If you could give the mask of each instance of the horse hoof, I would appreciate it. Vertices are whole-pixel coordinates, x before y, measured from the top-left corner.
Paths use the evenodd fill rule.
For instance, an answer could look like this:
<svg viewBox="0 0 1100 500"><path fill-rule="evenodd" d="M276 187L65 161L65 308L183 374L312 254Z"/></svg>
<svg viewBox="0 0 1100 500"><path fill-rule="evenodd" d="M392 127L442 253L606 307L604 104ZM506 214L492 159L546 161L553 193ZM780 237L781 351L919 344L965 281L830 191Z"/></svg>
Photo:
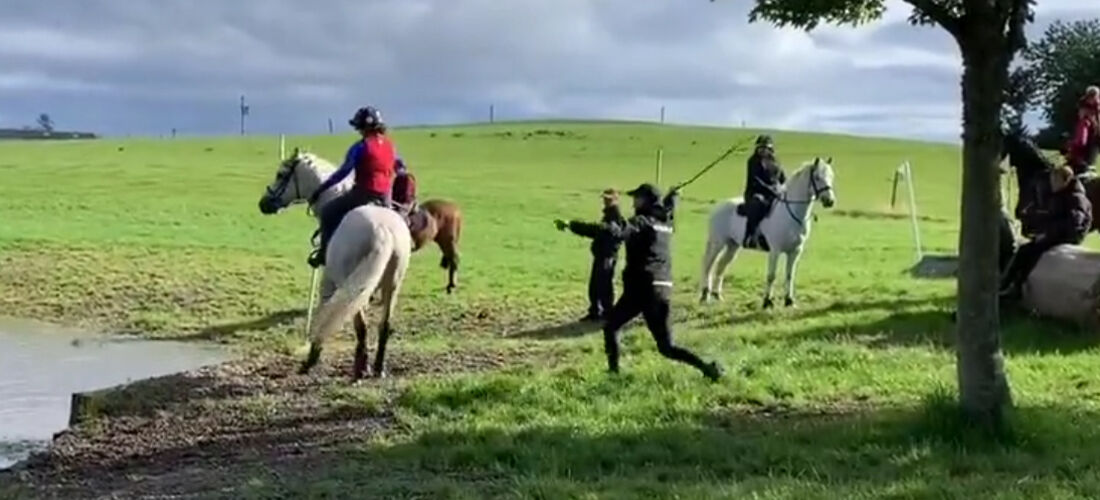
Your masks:
<svg viewBox="0 0 1100 500"><path fill-rule="evenodd" d="M298 370L298 372L297 370L298 375L308 375L312 367L313 366L306 364L302 364Z"/></svg>
<svg viewBox="0 0 1100 500"><path fill-rule="evenodd" d="M712 296L713 300L717 301L718 302L724 302L724 298L721 293L713 293Z"/></svg>
<svg viewBox="0 0 1100 500"><path fill-rule="evenodd" d="M768 310L766 309L770 309L774 307L774 303L772 299L770 298L766 298L763 303L763 309Z"/></svg>
<svg viewBox="0 0 1100 500"><path fill-rule="evenodd" d="M790 297L786 297L788 298L785 298L785 307L791 308L796 306L794 299Z"/></svg>
<svg viewBox="0 0 1100 500"><path fill-rule="evenodd" d="M712 296L709 291L704 290L701 294L700 299L700 303L704 304L709 303L712 297Z"/></svg>

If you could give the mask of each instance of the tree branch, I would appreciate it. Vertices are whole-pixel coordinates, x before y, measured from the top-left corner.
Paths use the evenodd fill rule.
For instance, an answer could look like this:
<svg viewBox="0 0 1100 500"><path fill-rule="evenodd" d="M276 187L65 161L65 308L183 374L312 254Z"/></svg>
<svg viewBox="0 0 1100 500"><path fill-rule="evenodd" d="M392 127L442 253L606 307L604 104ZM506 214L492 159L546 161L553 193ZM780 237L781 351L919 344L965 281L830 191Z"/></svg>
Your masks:
<svg viewBox="0 0 1100 500"><path fill-rule="evenodd" d="M903 0L917 9L909 19L915 24L926 24L930 21L938 24L952 35L957 38L962 34L962 17L946 5L935 0Z"/></svg>

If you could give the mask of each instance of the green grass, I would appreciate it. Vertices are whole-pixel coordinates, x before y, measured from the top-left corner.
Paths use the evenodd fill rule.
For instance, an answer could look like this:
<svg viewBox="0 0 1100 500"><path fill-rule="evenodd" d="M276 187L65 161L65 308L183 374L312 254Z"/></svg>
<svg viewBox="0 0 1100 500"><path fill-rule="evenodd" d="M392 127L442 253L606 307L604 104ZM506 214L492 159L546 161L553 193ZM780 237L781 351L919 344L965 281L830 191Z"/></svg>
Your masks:
<svg viewBox="0 0 1100 500"><path fill-rule="evenodd" d="M391 430L322 453L324 466L275 475L248 462L218 473L238 477L236 495L339 497L355 494L390 496L571 498L831 498L1090 497L1100 490L1100 449L1095 448L1100 386L1094 371L1100 360L1094 336L1032 318L1008 317L1004 329L1007 366L1017 405L1012 440L976 446L956 424L949 404L954 388L953 281L913 280L906 272L915 254L904 201L889 207L893 170L905 159L913 162L925 251L953 254L958 232L959 153L955 146L782 132L774 134L789 172L815 155L835 157L838 206L819 215L798 275L799 309L759 312L764 262L762 254L743 254L732 267L723 305L694 304L706 215L714 201L742 191L745 156L736 156L687 189L674 243L676 340L726 365L730 374L721 385L706 384L693 370L661 359L641 327L625 335L623 377L606 377L600 336L555 328L582 315L588 259L586 242L552 229L555 217L592 218L599 214L598 193L607 186L626 188L654 178L654 148L664 146L663 185L687 178L730 144L756 131L605 123L526 123L400 130L393 134L420 181L421 198L446 197L460 201L466 215L460 292L445 297L436 247L416 254L404 293L390 360L412 355L494 351L516 356L515 365L489 371L403 378L390 383L335 387L315 395L329 404L392 414ZM254 352L288 352L298 345L310 273L304 263L312 221L299 208L271 218L260 215L255 204L277 167L276 139L140 140L57 143L0 143L0 310L10 314L160 337L217 340ZM333 160L339 158L351 137L287 138ZM277 399L239 403L270 412Z"/></svg>

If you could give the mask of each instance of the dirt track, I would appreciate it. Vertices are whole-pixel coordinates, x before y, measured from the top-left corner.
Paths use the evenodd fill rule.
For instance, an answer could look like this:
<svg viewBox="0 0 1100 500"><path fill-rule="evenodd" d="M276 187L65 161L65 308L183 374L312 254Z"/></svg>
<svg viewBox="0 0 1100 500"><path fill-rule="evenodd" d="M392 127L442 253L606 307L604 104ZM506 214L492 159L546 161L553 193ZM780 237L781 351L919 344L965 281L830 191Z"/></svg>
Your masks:
<svg viewBox="0 0 1100 500"><path fill-rule="evenodd" d="M362 442L393 426L391 403L402 375L428 375L498 368L517 353L453 353L429 358L408 353L389 358L389 379L360 382L377 388L378 401L340 398L339 391L348 387L350 352L327 352L322 364L309 376L294 375L298 360L287 357L245 360L137 383L114 395L103 409L107 416L59 434L48 452L37 455L11 472L0 473L0 497L7 482L23 489L17 495L63 498L141 498L235 496L241 472L261 470L276 477L319 466L317 460L331 459L333 448L353 441Z"/></svg>

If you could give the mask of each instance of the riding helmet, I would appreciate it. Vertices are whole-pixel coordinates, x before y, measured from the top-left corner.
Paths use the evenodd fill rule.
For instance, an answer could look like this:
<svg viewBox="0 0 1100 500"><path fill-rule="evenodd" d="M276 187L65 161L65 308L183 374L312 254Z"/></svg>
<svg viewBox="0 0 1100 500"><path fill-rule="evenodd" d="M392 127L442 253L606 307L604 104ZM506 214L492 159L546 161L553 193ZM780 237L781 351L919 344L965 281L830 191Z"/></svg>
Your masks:
<svg viewBox="0 0 1100 500"><path fill-rule="evenodd" d="M759 135L756 139L755 143L756 147L774 147L774 141L770 135L762 134L764 135Z"/></svg>
<svg viewBox="0 0 1100 500"><path fill-rule="evenodd" d="M349 120L349 124L357 130L375 130L385 126L381 114L377 109L371 106L367 106L358 109L353 117Z"/></svg>
<svg viewBox="0 0 1100 500"><path fill-rule="evenodd" d="M635 189L627 192L628 195L637 198L641 198L649 202L655 202L660 201L661 193L659 188L652 184L644 183Z"/></svg>

